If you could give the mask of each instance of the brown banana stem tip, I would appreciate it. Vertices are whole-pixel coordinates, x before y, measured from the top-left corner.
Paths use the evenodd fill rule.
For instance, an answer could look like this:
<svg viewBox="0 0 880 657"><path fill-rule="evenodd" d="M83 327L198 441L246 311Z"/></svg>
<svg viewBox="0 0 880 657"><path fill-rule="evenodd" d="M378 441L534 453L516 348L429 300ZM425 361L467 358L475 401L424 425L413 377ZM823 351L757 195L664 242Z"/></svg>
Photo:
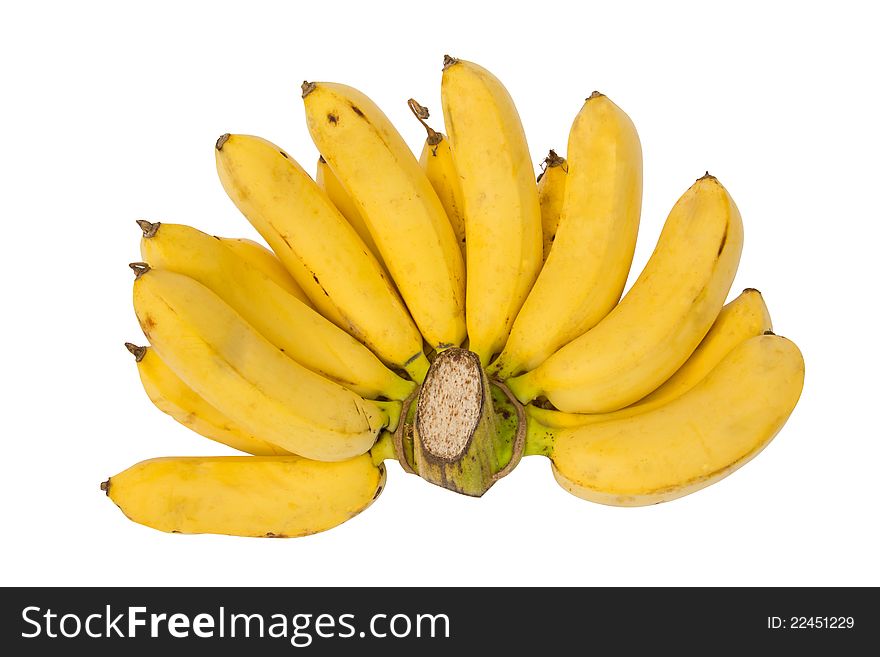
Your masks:
<svg viewBox="0 0 880 657"><path fill-rule="evenodd" d="M218 138L215 144L216 150L221 151L224 145L231 135L229 133L225 133Z"/></svg>
<svg viewBox="0 0 880 657"><path fill-rule="evenodd" d="M591 94L586 100L587 101L604 96L604 94L598 91L594 90Z"/></svg>
<svg viewBox="0 0 880 657"><path fill-rule="evenodd" d="M130 342L126 342L125 346L130 353L134 355L136 362L141 362L145 355L148 347L142 346L138 346Z"/></svg>
<svg viewBox="0 0 880 657"><path fill-rule="evenodd" d="M407 459L406 453L403 442L406 422L410 407L413 401L417 396L417 391L413 391L403 402L401 408L400 419L397 427L392 435L394 448L398 457L398 461L405 472L412 474L417 474Z"/></svg>
<svg viewBox="0 0 880 657"><path fill-rule="evenodd" d="M491 382L500 389L514 406L517 412L517 428L514 440L513 448L511 457L507 465L498 472L493 475L492 480L497 481L506 476L514 470L523 457L526 437L527 423L524 407L504 383L496 380Z"/></svg>
<svg viewBox="0 0 880 657"><path fill-rule="evenodd" d="M426 122L429 117L429 112L428 108L421 105L415 99L411 98L406 102L413 114L426 130L428 135L427 142L431 146L439 144L443 140L443 135L433 130Z"/></svg>
<svg viewBox="0 0 880 657"><path fill-rule="evenodd" d="M697 181L703 180L706 179L717 180L717 178L709 173L707 170L704 175L697 179Z"/></svg>
<svg viewBox="0 0 880 657"><path fill-rule="evenodd" d="M136 279L140 278L141 276L150 271L151 267L147 263L143 262L134 262L128 264L135 274Z"/></svg>
<svg viewBox="0 0 880 657"><path fill-rule="evenodd" d="M100 490L104 492L109 495L109 491L111 483L110 479L100 483Z"/></svg>
<svg viewBox="0 0 880 657"><path fill-rule="evenodd" d="M452 57L448 55L444 55L443 64L443 71L460 61L456 58Z"/></svg>
<svg viewBox="0 0 880 657"><path fill-rule="evenodd" d="M756 293L760 295L761 295L761 291L755 288L749 287L743 290L743 293L752 292Z"/></svg>
<svg viewBox="0 0 880 657"><path fill-rule="evenodd" d="M302 98L304 98L313 91L314 91L317 85L313 82L303 81L301 86L302 94Z"/></svg>
<svg viewBox="0 0 880 657"><path fill-rule="evenodd" d="M775 332L769 329L764 331L763 335L767 335L772 336L778 335Z"/></svg>
<svg viewBox="0 0 880 657"><path fill-rule="evenodd" d="M143 238L151 238L155 236L161 224L161 222L152 223L146 220L140 219L135 221L143 232Z"/></svg>
<svg viewBox="0 0 880 657"><path fill-rule="evenodd" d="M547 168L551 168L555 167L560 166L565 163L565 159L557 154L554 149L550 149L548 156L544 159L543 163Z"/></svg>

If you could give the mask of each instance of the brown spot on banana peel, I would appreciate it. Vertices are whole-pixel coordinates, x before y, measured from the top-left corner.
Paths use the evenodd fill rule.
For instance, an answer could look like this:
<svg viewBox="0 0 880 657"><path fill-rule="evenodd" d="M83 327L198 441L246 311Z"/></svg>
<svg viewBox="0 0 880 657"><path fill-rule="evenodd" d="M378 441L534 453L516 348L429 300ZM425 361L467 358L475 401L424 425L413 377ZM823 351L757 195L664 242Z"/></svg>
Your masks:
<svg viewBox="0 0 880 657"><path fill-rule="evenodd" d="M328 113L327 115L327 119L330 124L335 125L338 123L338 116L332 113Z"/></svg>
<svg viewBox="0 0 880 657"><path fill-rule="evenodd" d="M147 347L143 346L138 346L129 342L125 342L125 346L130 353L134 356L137 363L141 362L145 356L147 351Z"/></svg>
<svg viewBox="0 0 880 657"><path fill-rule="evenodd" d="M216 150L221 151L225 143L227 142L231 135L229 133L225 133L216 140L215 147Z"/></svg>
<svg viewBox="0 0 880 657"><path fill-rule="evenodd" d="M720 256L725 247L728 235L729 224L725 225L725 229L721 239L717 254L717 256Z"/></svg>
<svg viewBox="0 0 880 657"><path fill-rule="evenodd" d="M357 115L362 118L365 118L365 115L361 109L354 104L350 102L350 106L353 112Z"/></svg>
<svg viewBox="0 0 880 657"><path fill-rule="evenodd" d="M148 239L154 237L157 233L161 225L161 222L157 222L153 223L143 219L136 220L137 225L142 229L143 237Z"/></svg>

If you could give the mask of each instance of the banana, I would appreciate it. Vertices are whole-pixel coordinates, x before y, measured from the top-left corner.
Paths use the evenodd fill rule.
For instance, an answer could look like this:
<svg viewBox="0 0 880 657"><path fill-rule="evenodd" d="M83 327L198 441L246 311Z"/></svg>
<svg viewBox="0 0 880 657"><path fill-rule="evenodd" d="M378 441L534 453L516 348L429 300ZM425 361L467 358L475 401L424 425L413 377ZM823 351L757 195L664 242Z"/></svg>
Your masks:
<svg viewBox="0 0 880 657"><path fill-rule="evenodd" d="M566 160L551 149L543 162L543 169L537 180L537 187L542 224L543 240L543 261L546 261L555 238L562 209L568 170L568 165Z"/></svg>
<svg viewBox="0 0 880 657"><path fill-rule="evenodd" d="M224 135L217 141L215 152L218 174L228 195L268 243L322 314L365 344L386 363L406 370L415 381L420 382L430 366L422 348L422 339L406 308L378 263L350 225L300 165L278 147L263 139L241 135Z"/></svg>
<svg viewBox="0 0 880 657"><path fill-rule="evenodd" d="M249 454L270 456L289 454L285 450L259 439L246 430L238 426L209 404L179 378L161 359L152 348L125 343L126 348L134 355L142 384L149 398L157 408L188 428L205 437Z"/></svg>
<svg viewBox="0 0 880 657"><path fill-rule="evenodd" d="M638 134L630 118L604 95L594 92L585 102L571 128L568 145L568 170L561 213L552 248L532 290L515 320L507 345L489 371L500 379L534 369L561 347L590 329L606 316L620 299L631 265L639 226L642 191L642 155Z"/></svg>
<svg viewBox="0 0 880 657"><path fill-rule="evenodd" d="M466 259L466 236L463 212L463 202L460 182L449 141L443 134L433 130L426 122L429 117L429 110L413 99L409 99L408 104L412 112L426 130L427 136L419 160L421 166L442 204L453 229L464 259Z"/></svg>
<svg viewBox="0 0 880 657"><path fill-rule="evenodd" d="M672 500L696 491L722 479L757 455L779 431L795 407L803 388L804 364L801 353L793 342L775 335L764 335L750 338L736 347L696 386L681 396L656 409L634 416L571 429L546 429L531 420L529 428L530 453L541 452L540 444L548 445L555 477L561 486L578 497L603 504L623 506L640 506Z"/></svg>
<svg viewBox="0 0 880 657"><path fill-rule="evenodd" d="M314 308L306 294L289 273L274 253L257 242L246 238L232 238L220 237L219 240L239 257L247 262L253 267L260 271L283 289L294 296L309 307Z"/></svg>
<svg viewBox="0 0 880 657"><path fill-rule="evenodd" d="M628 417L656 408L680 396L698 384L735 347L748 339L771 331L772 326L768 310L759 291L750 288L745 290L733 301L723 307L718 317L707 334L684 365L663 384L653 392L634 404L610 413L587 414L567 413L540 408L529 404L525 411L541 424L557 428L568 428Z"/></svg>
<svg viewBox="0 0 880 657"><path fill-rule="evenodd" d="M340 384L367 398L405 399L414 389L414 384L393 373L367 348L350 335L282 289L259 270L237 256L223 242L190 226L139 221L144 233L141 242L141 258L157 269L167 269L192 278L210 289L234 309L264 337L299 364Z"/></svg>
<svg viewBox="0 0 880 657"><path fill-rule="evenodd" d="M617 410L642 398L668 379L688 358L706 334L719 314L736 272L743 244L743 229L739 211L727 191L714 177L707 174L696 182L676 203L667 219L654 252L641 274L619 305L591 330L563 347L532 372L508 380L508 386L522 403L544 394L556 408L567 412L600 413ZM552 261L565 227L563 223L548 263Z"/></svg>
<svg viewBox="0 0 880 657"><path fill-rule="evenodd" d="M295 454L316 460L337 461L365 453L373 444L382 428L396 425L401 402L367 402L354 393L297 364L264 338L236 312L208 288L192 279L172 271L151 269L144 263L132 263L136 275L133 297L135 310L142 329L161 359L193 390L238 425L264 440Z"/></svg>
<svg viewBox="0 0 880 657"><path fill-rule="evenodd" d="M406 143L382 111L364 93L345 85L321 82L303 84L303 97L308 128L314 143L359 209L394 281L421 333L432 348L439 350L461 344L466 337L464 264L456 238L440 200Z"/></svg>
<svg viewBox="0 0 880 657"><path fill-rule="evenodd" d="M358 235L374 256L386 269L384 261L364 219L354 202L330 168L323 156L319 156L316 171L315 181L342 215L356 231Z"/></svg>
<svg viewBox="0 0 880 657"><path fill-rule="evenodd" d="M504 346L513 322L536 278L542 263L542 238L540 210L532 163L521 121L511 97L500 81L487 70L475 64L446 56L441 87L443 111L462 191L467 241L467 280L466 313L470 350L478 354L484 367Z"/></svg>
<svg viewBox="0 0 880 657"><path fill-rule="evenodd" d="M103 482L100 487L130 520L161 531L188 534L209 533L242 536L279 538L305 536L335 527L366 509L379 495L384 487L386 472L382 464L374 465L369 455L363 455L335 463L324 463L294 456L264 457L183 457L159 458L141 462Z"/></svg>

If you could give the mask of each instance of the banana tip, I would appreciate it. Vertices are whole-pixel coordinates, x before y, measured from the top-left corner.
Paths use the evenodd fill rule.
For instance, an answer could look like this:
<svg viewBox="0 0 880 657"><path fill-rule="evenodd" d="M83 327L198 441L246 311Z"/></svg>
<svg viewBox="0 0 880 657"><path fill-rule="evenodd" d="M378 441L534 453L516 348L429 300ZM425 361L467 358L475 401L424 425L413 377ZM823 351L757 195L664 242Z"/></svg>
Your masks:
<svg viewBox="0 0 880 657"><path fill-rule="evenodd" d="M217 140L215 144L215 148L217 151L221 151L225 143L227 142L231 135L227 133L222 134Z"/></svg>
<svg viewBox="0 0 880 657"><path fill-rule="evenodd" d="M598 98L604 96L604 94L596 90L594 90L591 94L586 100L587 101Z"/></svg>
<svg viewBox="0 0 880 657"><path fill-rule="evenodd" d="M105 494L109 495L110 486L112 481L108 478L107 480L100 483L100 490L104 492L105 492Z"/></svg>
<svg viewBox="0 0 880 657"><path fill-rule="evenodd" d="M443 60L443 69L444 71L458 62L459 60L445 53Z"/></svg>
<svg viewBox="0 0 880 657"><path fill-rule="evenodd" d="M302 94L302 99L309 95L313 91L314 91L317 86L314 82L303 81L301 86Z"/></svg>
<svg viewBox="0 0 880 657"><path fill-rule="evenodd" d="M125 346L130 353L135 357L136 362L141 362L145 355L147 350L146 346L139 346L129 342L125 342Z"/></svg>
<svg viewBox="0 0 880 657"><path fill-rule="evenodd" d="M151 267L147 263L143 262L134 262L129 264L130 269L131 268L135 275L136 279L140 278L141 276L150 271Z"/></svg>
<svg viewBox="0 0 880 657"><path fill-rule="evenodd" d="M757 289L752 287L748 287L743 290L743 293L755 293L759 295L760 296L762 296L761 291Z"/></svg>
<svg viewBox="0 0 880 657"><path fill-rule="evenodd" d="M698 182L704 180L709 180L716 181L717 183L717 179L714 175L710 174L708 170L707 170L704 175L697 179Z"/></svg>
<svg viewBox="0 0 880 657"><path fill-rule="evenodd" d="M150 222L143 219L139 219L135 221L141 229L143 233L143 238L151 238L155 236L161 224L160 222Z"/></svg>
<svg viewBox="0 0 880 657"><path fill-rule="evenodd" d="M557 154L554 149L550 149L548 155L544 160L544 164L549 168L560 166L565 163L565 159Z"/></svg>

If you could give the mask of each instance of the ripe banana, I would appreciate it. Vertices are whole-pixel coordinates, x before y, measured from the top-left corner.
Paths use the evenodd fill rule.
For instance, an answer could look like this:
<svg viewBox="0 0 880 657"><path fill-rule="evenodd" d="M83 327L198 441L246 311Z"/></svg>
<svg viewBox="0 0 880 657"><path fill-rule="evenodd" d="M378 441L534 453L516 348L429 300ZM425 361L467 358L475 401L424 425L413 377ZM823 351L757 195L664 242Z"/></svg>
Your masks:
<svg viewBox="0 0 880 657"><path fill-rule="evenodd" d="M427 131L427 137L420 156L419 163L441 202L452 227L461 250L463 259L466 259L466 239L461 186L449 141L443 134L433 130L426 122L429 117L429 110L413 99L409 99L408 104L413 113Z"/></svg>
<svg viewBox="0 0 880 657"><path fill-rule="evenodd" d="M319 156L316 171L315 181L342 215L354 229L373 255L387 270L378 248L357 206L330 168L323 156Z"/></svg>
<svg viewBox="0 0 880 657"><path fill-rule="evenodd" d="M544 394L556 408L567 412L598 413L613 411L635 402L657 388L685 362L706 334L718 315L736 272L742 248L743 232L740 214L727 190L713 177L707 174L696 182L677 202L666 221L655 250L642 273L620 304L594 328L560 349L535 370L507 381L509 387L523 403ZM560 234L548 262L552 262Z"/></svg>
<svg viewBox="0 0 880 657"><path fill-rule="evenodd" d="M548 446L556 479L567 490L578 497L599 503L622 506L640 506L672 500L705 487L723 478L746 463L765 447L781 428L796 405L803 386L804 361L796 345L787 339L773 335L764 335L751 338L734 348L707 377L685 394L656 409L634 416L571 429L547 429L530 420L529 433L530 452L540 452L542 443Z"/></svg>
<svg viewBox="0 0 880 657"><path fill-rule="evenodd" d="M537 179L537 187L542 224L543 240L543 260L545 264L555 238L562 209L568 170L568 165L566 160L551 149L543 163L544 167Z"/></svg>
<svg viewBox="0 0 880 657"><path fill-rule="evenodd" d="M735 300L724 306L706 336L681 368L656 390L636 403L614 412L591 414L568 413L550 410L528 405L525 412L543 425L558 428L569 428L633 416L658 407L680 396L698 384L735 347L748 339L771 331L772 327L769 313L759 291L750 288L743 291Z"/></svg>
<svg viewBox="0 0 880 657"><path fill-rule="evenodd" d="M421 333L430 346L437 350L459 345L466 338L464 265L456 238L439 198L406 143L382 111L364 93L345 85L321 82L303 84L303 96L308 127L314 143L359 209L392 277Z"/></svg>
<svg viewBox="0 0 880 657"><path fill-rule="evenodd" d="M289 453L270 443L263 441L237 425L208 403L180 379L161 359L152 348L126 343L126 348L134 355L142 384L148 396L157 408L188 428L203 436L241 451L260 456L284 455Z"/></svg>
<svg viewBox="0 0 880 657"><path fill-rule="evenodd" d="M510 95L499 80L487 70L475 64L446 56L444 63L441 92L444 116L461 186L467 239L467 281L466 312L469 349L478 354L484 367L504 346L513 322L536 278L542 262L541 218L533 167L521 121Z"/></svg>
<svg viewBox="0 0 880 657"><path fill-rule="evenodd" d="M133 263L136 274L133 299L140 326L160 357L189 387L238 425L264 440L295 454L318 460L338 461L369 451L383 427L396 425L400 402L367 402L354 393L297 364L264 338L236 312L208 288L187 276L165 270L153 270L143 263Z"/></svg>
<svg viewBox="0 0 880 657"><path fill-rule="evenodd" d="M268 243L322 314L365 344L385 362L404 369L419 383L430 366L422 350L422 339L406 308L378 263L349 224L299 164L277 146L257 137L238 135L223 135L217 142L215 152L218 173L228 195Z"/></svg>
<svg viewBox="0 0 880 657"><path fill-rule="evenodd" d="M264 337L299 364L340 384L367 398L405 399L414 389L414 384L393 373L367 348L350 335L282 289L260 271L235 255L225 243L189 226L174 224L151 224L141 221L140 225L144 232L141 242L141 258L157 269L167 269L192 278L210 289L234 309Z"/></svg>
<svg viewBox="0 0 880 657"><path fill-rule="evenodd" d="M294 456L264 457L185 457L159 458L141 462L102 483L101 488L129 519L160 531L190 534L204 533L275 538L304 536L335 527L364 510L378 497L384 486L386 474L383 464L374 465L369 455L363 455L335 463L324 463Z"/></svg>
<svg viewBox="0 0 880 657"><path fill-rule="evenodd" d="M310 300L302 289L271 250L252 240L245 238L230 238L220 237L219 240L239 257L264 274L283 289L294 296L309 307L314 308Z"/></svg>
<svg viewBox="0 0 880 657"><path fill-rule="evenodd" d="M500 379L534 369L561 347L590 329L606 316L620 299L631 265L639 226L642 191L642 153L636 129L629 117L604 95L594 92L585 102L571 128L568 145L568 172L560 218L552 248L532 290L515 320L507 345L490 372Z"/></svg>

